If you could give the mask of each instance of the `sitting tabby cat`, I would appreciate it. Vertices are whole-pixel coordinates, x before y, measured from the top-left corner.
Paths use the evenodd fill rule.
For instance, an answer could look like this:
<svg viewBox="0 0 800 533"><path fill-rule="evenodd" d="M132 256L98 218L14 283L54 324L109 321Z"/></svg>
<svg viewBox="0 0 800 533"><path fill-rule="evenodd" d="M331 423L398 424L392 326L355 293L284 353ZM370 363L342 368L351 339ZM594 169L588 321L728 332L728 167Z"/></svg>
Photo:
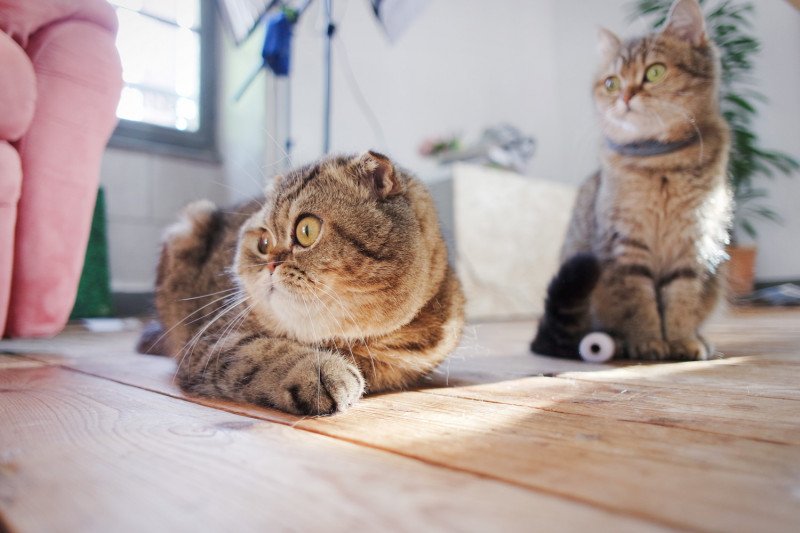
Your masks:
<svg viewBox="0 0 800 533"><path fill-rule="evenodd" d="M278 178L268 189L264 203L254 202L228 213L203 200L187 207L182 221L168 230L159 264L156 288L156 303L163 339L151 351L162 349L177 358L179 385L188 392L269 406L300 414L328 414L347 409L367 390L373 392L406 387L435 368L458 343L463 323L463 298L461 288L448 262L433 202L424 186L380 154L369 152L359 157L331 157ZM140 350L151 345L158 334L151 332L140 340Z"/></svg>
<svg viewBox="0 0 800 533"><path fill-rule="evenodd" d="M605 140L600 171L581 186L562 253L563 266L549 286L545 314L531 348L534 352L576 358L578 341L589 331L602 330L616 338L619 354L636 359L707 359L711 351L697 331L715 306L721 293L720 269L727 257L725 251L731 219L732 202L726 177L730 134L718 108L719 59L714 45L707 37L702 13L696 0L677 0L673 5L663 31L622 42L608 30L600 30L601 66L594 87L594 97Z"/></svg>

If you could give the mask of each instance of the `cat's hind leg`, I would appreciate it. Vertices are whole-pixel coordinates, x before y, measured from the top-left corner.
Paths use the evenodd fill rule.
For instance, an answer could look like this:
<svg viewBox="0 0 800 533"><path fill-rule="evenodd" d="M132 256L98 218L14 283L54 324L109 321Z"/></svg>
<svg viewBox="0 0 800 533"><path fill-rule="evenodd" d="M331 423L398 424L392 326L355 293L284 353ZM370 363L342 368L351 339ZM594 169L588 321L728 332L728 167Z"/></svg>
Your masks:
<svg viewBox="0 0 800 533"><path fill-rule="evenodd" d="M181 261L191 266L201 266L211 253L214 241L222 229L222 214L214 203L208 200L200 200L190 204L183 209L179 221L167 228L163 239L166 259Z"/></svg>
<svg viewBox="0 0 800 533"><path fill-rule="evenodd" d="M669 347L663 337L659 307L657 302L653 271L645 264L630 262L613 262L606 267L592 299L592 313L597 323L595 327L624 339L624 352L630 359L651 360L662 360L669 357Z"/></svg>

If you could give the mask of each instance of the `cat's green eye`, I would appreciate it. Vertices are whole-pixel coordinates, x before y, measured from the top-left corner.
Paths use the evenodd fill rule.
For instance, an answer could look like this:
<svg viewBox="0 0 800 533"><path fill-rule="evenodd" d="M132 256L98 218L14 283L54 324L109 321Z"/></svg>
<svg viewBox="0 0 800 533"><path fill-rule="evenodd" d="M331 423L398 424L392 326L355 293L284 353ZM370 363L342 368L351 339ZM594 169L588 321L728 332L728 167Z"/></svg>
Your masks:
<svg viewBox="0 0 800 533"><path fill-rule="evenodd" d="M308 215L302 218L296 226L295 235L298 242L301 246L306 247L311 246L318 238L321 228L321 221L316 217Z"/></svg>
<svg viewBox="0 0 800 533"><path fill-rule="evenodd" d="M606 91L610 94L619 91L621 85L620 80L618 76L608 76L604 81L604 86Z"/></svg>
<svg viewBox="0 0 800 533"><path fill-rule="evenodd" d="M654 83L661 81L664 77L666 73L667 68L664 64L660 63L655 63L648 67L645 73L645 79L647 82Z"/></svg>
<svg viewBox="0 0 800 533"><path fill-rule="evenodd" d="M260 254L265 255L267 254L269 247L269 243L268 234L264 231L260 236L257 244L257 248Z"/></svg>

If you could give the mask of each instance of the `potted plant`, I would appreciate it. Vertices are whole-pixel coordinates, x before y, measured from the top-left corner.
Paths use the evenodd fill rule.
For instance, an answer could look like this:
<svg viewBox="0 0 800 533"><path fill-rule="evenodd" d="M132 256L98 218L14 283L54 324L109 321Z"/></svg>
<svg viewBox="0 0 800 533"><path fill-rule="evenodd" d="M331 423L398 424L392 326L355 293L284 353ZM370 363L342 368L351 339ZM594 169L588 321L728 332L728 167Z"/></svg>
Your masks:
<svg viewBox="0 0 800 533"><path fill-rule="evenodd" d="M780 223L780 216L763 202L767 195L766 190L758 186L757 181L764 178L771 178L778 174L789 175L800 168L800 164L789 155L762 147L752 125L757 112L757 105L767 100L755 87L752 74L754 59L761 47L760 41L751 32L754 7L750 1L724 0L698 0L705 11L708 35L720 49L721 69L720 104L723 114L731 129L732 141L728 170L731 186L736 203L735 222L731 237L729 273L729 285L733 296L742 296L752 291L755 266L755 246L744 246L741 238L746 235L753 243L756 236L753 220L760 218ZM664 23L673 0L633 0L632 17L646 16L652 20L654 30Z"/></svg>

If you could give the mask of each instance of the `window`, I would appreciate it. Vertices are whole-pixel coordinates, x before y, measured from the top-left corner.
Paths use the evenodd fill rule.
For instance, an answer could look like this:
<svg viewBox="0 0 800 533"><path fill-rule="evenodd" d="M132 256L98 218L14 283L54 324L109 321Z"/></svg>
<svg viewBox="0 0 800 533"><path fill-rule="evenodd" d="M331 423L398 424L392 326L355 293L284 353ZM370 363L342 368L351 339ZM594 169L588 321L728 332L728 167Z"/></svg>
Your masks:
<svg viewBox="0 0 800 533"><path fill-rule="evenodd" d="M119 22L117 45L123 67L124 86L117 112L120 122L112 138L111 145L121 147L207 158L215 158L214 117L215 82L213 63L215 47L213 9L211 0L109 0L115 6Z"/></svg>

